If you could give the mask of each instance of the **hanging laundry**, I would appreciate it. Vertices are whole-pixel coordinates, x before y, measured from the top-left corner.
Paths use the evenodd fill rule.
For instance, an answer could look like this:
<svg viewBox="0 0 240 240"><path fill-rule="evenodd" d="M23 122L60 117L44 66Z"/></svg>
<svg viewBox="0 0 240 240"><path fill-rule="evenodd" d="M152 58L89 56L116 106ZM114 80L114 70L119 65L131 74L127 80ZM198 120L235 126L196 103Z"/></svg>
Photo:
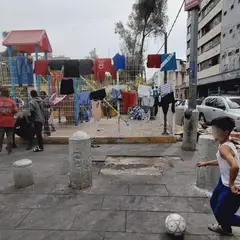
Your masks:
<svg viewBox="0 0 240 240"><path fill-rule="evenodd" d="M177 69L176 55L175 53L172 53L168 54L162 54L160 55L161 59L161 67L160 71L173 71Z"/></svg>
<svg viewBox="0 0 240 240"><path fill-rule="evenodd" d="M35 61L34 72L35 74L42 75L44 76L49 75L48 62L48 60L37 60Z"/></svg>
<svg viewBox="0 0 240 240"><path fill-rule="evenodd" d="M112 65L112 60L109 58L103 58L101 59L96 59L94 63L94 69L93 67L94 73L94 77L96 81L101 81L101 82L105 80L105 74L106 72L110 72L111 73L113 68Z"/></svg>
<svg viewBox="0 0 240 240"><path fill-rule="evenodd" d="M117 74L115 70L113 65L112 65L110 73L112 78L112 80L116 80L117 78Z"/></svg>
<svg viewBox="0 0 240 240"><path fill-rule="evenodd" d="M79 60L67 60L66 62L65 60L64 67L64 77L69 77L78 78L80 77L79 64Z"/></svg>
<svg viewBox="0 0 240 240"><path fill-rule="evenodd" d="M64 62L67 60L50 60L48 61L48 65L50 69L50 70L61 71L62 71L64 64Z"/></svg>
<svg viewBox="0 0 240 240"><path fill-rule="evenodd" d="M79 62L79 69L80 75L84 76L94 74L93 68L94 64L92 59L80 59Z"/></svg>
<svg viewBox="0 0 240 240"><path fill-rule="evenodd" d="M92 116L94 119L94 121L99 121L101 119L102 111L101 105L101 101L96 101L92 100Z"/></svg>
<svg viewBox="0 0 240 240"><path fill-rule="evenodd" d="M155 99L151 96L148 97L144 96L143 98L142 96L141 102L141 106L146 107L153 107L154 105Z"/></svg>
<svg viewBox="0 0 240 240"><path fill-rule="evenodd" d="M57 81L59 81L63 79L63 74L59 72L55 71L50 71L51 79L51 85L52 93L56 93L57 91L56 87L57 85Z"/></svg>
<svg viewBox="0 0 240 240"><path fill-rule="evenodd" d="M161 58L159 54L154 54L156 55L148 55L147 60L147 67L150 68L160 68L161 64Z"/></svg>
<svg viewBox="0 0 240 240"><path fill-rule="evenodd" d="M166 95L174 91L173 90L173 89L170 83L165 83L167 84L160 85L159 90L159 97L160 99Z"/></svg>
<svg viewBox="0 0 240 240"><path fill-rule="evenodd" d="M66 79L68 80L62 79L60 87L60 94L63 95L69 95L74 93L73 79Z"/></svg>
<svg viewBox="0 0 240 240"><path fill-rule="evenodd" d="M86 91L79 93L77 97L78 101L78 104L81 105L87 106L90 105L90 93L89 91Z"/></svg>
<svg viewBox="0 0 240 240"><path fill-rule="evenodd" d="M114 67L115 71L117 71L121 69L125 69L126 65L126 61L125 56L121 55L118 53L113 57Z"/></svg>
<svg viewBox="0 0 240 240"><path fill-rule="evenodd" d="M15 60L13 60L12 64L13 72L13 76L15 84L19 84L19 86L26 85L33 85L33 70L32 61L29 61L27 57L25 56L17 56Z"/></svg>
<svg viewBox="0 0 240 240"><path fill-rule="evenodd" d="M117 100L122 99L122 97L120 89L118 89L112 88L111 97L113 100Z"/></svg>
<svg viewBox="0 0 240 240"><path fill-rule="evenodd" d="M139 84L138 89L138 97L140 98L145 97L149 97L154 94L153 93L153 92L151 87L149 86L147 86Z"/></svg>
<svg viewBox="0 0 240 240"><path fill-rule="evenodd" d="M136 92L131 92L121 91L121 93L123 101L123 112L124 114L128 113L128 109L131 107L135 106L136 104Z"/></svg>
<svg viewBox="0 0 240 240"><path fill-rule="evenodd" d="M97 90L90 93L90 100L98 100L102 101L106 96L106 92L105 89L99 89L101 90Z"/></svg>
<svg viewBox="0 0 240 240"><path fill-rule="evenodd" d="M172 104L172 108L171 109L174 114L175 112L175 102L174 93L172 92L168 94L161 98L161 104L160 102L164 115L166 115L169 109L169 105Z"/></svg>

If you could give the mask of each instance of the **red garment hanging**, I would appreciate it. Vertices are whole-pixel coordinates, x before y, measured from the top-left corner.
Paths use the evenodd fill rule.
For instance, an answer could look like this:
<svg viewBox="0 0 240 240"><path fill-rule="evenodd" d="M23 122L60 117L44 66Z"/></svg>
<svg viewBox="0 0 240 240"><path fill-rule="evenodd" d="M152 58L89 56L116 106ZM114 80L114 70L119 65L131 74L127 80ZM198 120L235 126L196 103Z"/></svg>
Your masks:
<svg viewBox="0 0 240 240"><path fill-rule="evenodd" d="M97 59L95 60L93 69L94 73L94 79L97 81L101 81L101 82L105 80L105 74L106 72L110 72L111 74L112 68L112 60L109 58L103 58L101 59Z"/></svg>
<svg viewBox="0 0 240 240"><path fill-rule="evenodd" d="M56 93L57 92L56 85L57 87L57 82L58 80L62 80L63 76L63 74L61 73L59 73L55 71L52 71L50 72L51 76L52 80L51 78L51 83L52 93Z"/></svg>
<svg viewBox="0 0 240 240"><path fill-rule="evenodd" d="M156 54L154 55L148 55L147 59L148 59L147 63L147 67L150 68L160 68L161 66L161 59L160 54Z"/></svg>
<svg viewBox="0 0 240 240"><path fill-rule="evenodd" d="M48 64L48 60L36 60L34 64L34 73L39 75L43 75L44 76L49 75Z"/></svg>
<svg viewBox="0 0 240 240"><path fill-rule="evenodd" d="M135 106L136 104L136 92L133 92L121 91L121 93L123 101L123 113L126 114L128 113L128 109L131 107Z"/></svg>

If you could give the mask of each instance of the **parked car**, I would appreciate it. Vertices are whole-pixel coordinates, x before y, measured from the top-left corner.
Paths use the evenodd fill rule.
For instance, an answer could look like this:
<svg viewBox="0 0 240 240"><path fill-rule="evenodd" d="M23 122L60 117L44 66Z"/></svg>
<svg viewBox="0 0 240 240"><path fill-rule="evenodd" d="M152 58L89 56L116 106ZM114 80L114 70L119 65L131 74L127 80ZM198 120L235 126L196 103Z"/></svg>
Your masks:
<svg viewBox="0 0 240 240"><path fill-rule="evenodd" d="M240 131L240 97L238 96L208 96L198 108L199 112L199 120L208 124L215 118L223 116L228 116L234 119L235 120L236 128L237 131Z"/></svg>
<svg viewBox="0 0 240 240"><path fill-rule="evenodd" d="M178 104L175 109L176 114L175 117L175 121L177 125L181 125L182 126L184 122L184 113L185 111L188 107L188 100L182 100L181 103ZM200 106L204 99L202 97L201 99L197 99L197 108Z"/></svg>

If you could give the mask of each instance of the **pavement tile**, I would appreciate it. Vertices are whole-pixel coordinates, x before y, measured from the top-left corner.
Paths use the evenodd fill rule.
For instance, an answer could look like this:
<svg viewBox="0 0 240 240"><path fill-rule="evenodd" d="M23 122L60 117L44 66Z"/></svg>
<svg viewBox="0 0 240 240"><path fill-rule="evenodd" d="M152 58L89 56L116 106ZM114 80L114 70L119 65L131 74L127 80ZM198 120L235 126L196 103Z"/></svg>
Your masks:
<svg viewBox="0 0 240 240"><path fill-rule="evenodd" d="M20 209L2 210L1 208L0 213L0 229L13 229L17 227L24 219L30 212L31 210L24 209Z"/></svg>
<svg viewBox="0 0 240 240"><path fill-rule="evenodd" d="M103 237L97 233L96 232L76 231L50 231L47 235L47 237L43 240L103 240Z"/></svg>
<svg viewBox="0 0 240 240"><path fill-rule="evenodd" d="M117 231L121 231L119 232L125 231L125 212L123 211L105 211L97 210L93 211L83 210L80 209L71 228L71 230L75 230L94 231L108 231L112 232Z"/></svg>
<svg viewBox="0 0 240 240"><path fill-rule="evenodd" d="M149 234L145 234L129 233L104 233L105 237L104 240L161 240L159 235L155 234L156 235Z"/></svg>
<svg viewBox="0 0 240 240"><path fill-rule="evenodd" d="M75 217L78 211L77 208L66 208L64 209L44 209L32 210L32 211L28 216L20 225L17 229L25 229L44 230L69 230L71 227L73 223Z"/></svg>
<svg viewBox="0 0 240 240"><path fill-rule="evenodd" d="M169 213L165 212L127 212L127 227L126 231L128 232L135 233L139 233L158 234L164 233L166 232L165 227L165 220ZM186 220L186 214L181 214L182 215Z"/></svg>
<svg viewBox="0 0 240 240"><path fill-rule="evenodd" d="M194 212L199 213L212 213L212 211L210 205L210 200L207 198L189 198L187 199L190 205L194 210Z"/></svg>
<svg viewBox="0 0 240 240"><path fill-rule="evenodd" d="M172 212L194 212L193 208L191 207L186 198L180 197L146 197L147 210L149 211L153 211Z"/></svg>
<svg viewBox="0 0 240 240"><path fill-rule="evenodd" d="M139 211L147 211L146 200L144 196L105 196L104 199L102 207L102 209L107 210L120 210Z"/></svg>
<svg viewBox="0 0 240 240"><path fill-rule="evenodd" d="M187 182L183 183L177 183L179 184L172 182L170 184L166 184L166 187L169 193L169 196L173 196L190 197L207 197L205 193L201 191L198 190L195 185L189 184Z"/></svg>
<svg viewBox="0 0 240 240"><path fill-rule="evenodd" d="M58 207L58 208L62 208L76 206L80 207L84 209L90 209L94 210L97 209L101 209L101 207L103 200L103 196L101 195L86 195L82 196L78 195L69 195L67 196L63 196Z"/></svg>
<svg viewBox="0 0 240 240"><path fill-rule="evenodd" d="M38 179L37 182L35 178L35 184L26 188L18 189L17 189L13 186L5 187L0 193L14 193L12 194L19 193L23 194L26 193L33 193L44 194L48 193L52 190L53 186L50 181L45 181L42 179Z"/></svg>
<svg viewBox="0 0 240 240"><path fill-rule="evenodd" d="M200 235L211 235L211 233L208 229L208 225L217 222L212 214L193 213L188 213L187 220L187 231L189 234Z"/></svg>
<svg viewBox="0 0 240 240"><path fill-rule="evenodd" d="M45 240L46 234L47 236L47 231L35 231L27 230L29 231L23 230L13 230L7 231L3 230L5 231L0 232L0 239L3 240L38 240Z"/></svg>
<svg viewBox="0 0 240 240"><path fill-rule="evenodd" d="M128 184L113 184L109 183L101 184L94 182L91 188L88 189L83 191L84 193L101 194L118 195L127 195L128 193Z"/></svg>
<svg viewBox="0 0 240 240"><path fill-rule="evenodd" d="M59 203L61 199L61 196L48 195L32 194L5 194L4 197L3 205L4 205L7 207L16 207L16 206L20 208L47 208L56 207Z"/></svg>
<svg viewBox="0 0 240 240"><path fill-rule="evenodd" d="M132 195L138 195L155 196L168 196L168 192L165 185L144 185L140 184L142 185L130 185L129 190L129 194Z"/></svg>

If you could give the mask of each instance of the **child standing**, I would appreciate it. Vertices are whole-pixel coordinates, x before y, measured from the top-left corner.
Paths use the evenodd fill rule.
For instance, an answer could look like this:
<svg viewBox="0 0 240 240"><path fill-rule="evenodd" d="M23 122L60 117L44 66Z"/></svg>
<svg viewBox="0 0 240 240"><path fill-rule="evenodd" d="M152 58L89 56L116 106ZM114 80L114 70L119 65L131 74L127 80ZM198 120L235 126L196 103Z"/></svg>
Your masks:
<svg viewBox="0 0 240 240"><path fill-rule="evenodd" d="M213 192L210 202L211 207L218 224L209 225L209 230L223 235L232 236L232 226L240 227L240 216L236 215L236 213L240 206L240 175L239 171L240 161L237 150L233 142L231 142L230 135L234 128L235 128L235 124L234 120L228 117L220 117L213 120L211 124L212 128L212 132L214 137L219 143L219 149L217 153L217 160L208 162L198 162L197 165L199 167L214 166L219 166L221 175L220 179L218 184Z"/></svg>

